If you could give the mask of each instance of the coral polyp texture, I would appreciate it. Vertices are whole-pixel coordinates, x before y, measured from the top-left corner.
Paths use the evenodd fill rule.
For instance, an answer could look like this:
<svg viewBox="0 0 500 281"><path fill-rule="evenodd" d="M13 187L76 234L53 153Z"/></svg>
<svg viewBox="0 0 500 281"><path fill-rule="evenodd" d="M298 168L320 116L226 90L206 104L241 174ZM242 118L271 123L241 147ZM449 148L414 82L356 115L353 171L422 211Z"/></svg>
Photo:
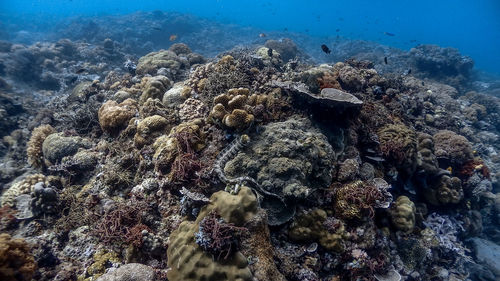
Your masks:
<svg viewBox="0 0 500 281"><path fill-rule="evenodd" d="M372 280L500 280L497 251L500 240L500 105L498 79L478 80L470 60L452 49L421 45L406 52L369 42L348 40L343 37L318 43L315 51L307 52L307 39L279 38L283 33L264 33L222 25L180 14L155 11L115 17L79 18L68 26L58 27L68 39L26 45L0 40L0 280L171 280L307 281ZM12 34L17 42L24 42L29 30ZM231 47L242 38L252 43Z"/></svg>

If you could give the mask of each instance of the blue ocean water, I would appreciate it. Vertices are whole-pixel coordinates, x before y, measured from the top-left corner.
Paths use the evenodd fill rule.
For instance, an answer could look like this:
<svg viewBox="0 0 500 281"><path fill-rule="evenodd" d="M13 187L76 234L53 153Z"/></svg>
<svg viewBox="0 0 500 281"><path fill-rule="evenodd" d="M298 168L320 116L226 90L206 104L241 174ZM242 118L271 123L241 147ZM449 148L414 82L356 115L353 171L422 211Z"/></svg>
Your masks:
<svg viewBox="0 0 500 281"><path fill-rule="evenodd" d="M138 11L150 11L157 10L182 12L224 23L230 23L258 28L270 31L277 30L304 33L317 37L338 36L345 38L367 40L407 50L418 44L436 44L441 46L458 48L462 54L472 57L478 69L500 74L500 0L426 0L414 1L402 0L398 1L384 0L325 1L321 0L253 1L215 0L181 1L166 0L118 1L88 0L40 0L36 1L22 0L2 0L0 6L0 22L11 23L22 17L21 26L41 28L45 24L50 26L52 22L67 17L84 15L91 16L129 14Z"/></svg>

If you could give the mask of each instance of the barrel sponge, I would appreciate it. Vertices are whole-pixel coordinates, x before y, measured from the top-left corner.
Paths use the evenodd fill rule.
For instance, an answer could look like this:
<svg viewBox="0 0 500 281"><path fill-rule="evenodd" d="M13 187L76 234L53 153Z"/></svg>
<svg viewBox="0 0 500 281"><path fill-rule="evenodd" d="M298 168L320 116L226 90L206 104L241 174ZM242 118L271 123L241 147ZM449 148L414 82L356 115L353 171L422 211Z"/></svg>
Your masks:
<svg viewBox="0 0 500 281"><path fill-rule="evenodd" d="M455 165L460 166L467 161L473 159L473 151L471 145L467 139L463 136L459 135L452 131L448 130L441 130L433 136L436 157L440 158L444 158L448 159L451 163Z"/></svg>
<svg viewBox="0 0 500 281"><path fill-rule="evenodd" d="M29 245L25 241L24 239L14 239L8 234L4 233L0 235L0 280L6 281L27 280L31 280L34 272L37 266L34 258L30 251Z"/></svg>
<svg viewBox="0 0 500 281"><path fill-rule="evenodd" d="M343 239L342 235L344 231L343 224L338 228L335 233L330 233L325 226L325 222L327 219L327 215L325 211L321 209L315 209L297 217L292 224L288 233L291 240L302 242L318 241L320 245L328 250L333 250L339 252L343 250Z"/></svg>
<svg viewBox="0 0 500 281"><path fill-rule="evenodd" d="M411 232L415 225L415 216L416 208L414 204L408 197L404 196L399 196L392 207L389 212L391 216L392 224L399 230L406 232Z"/></svg>
<svg viewBox="0 0 500 281"><path fill-rule="evenodd" d="M173 84L167 76L159 75L149 78L146 83L143 91L139 99L139 102L141 105L146 102L149 98L162 100L165 93L172 87Z"/></svg>
<svg viewBox="0 0 500 281"><path fill-rule="evenodd" d="M101 107L98 112L98 117L100 125L102 130L112 135L119 133L119 131L127 126L130 119L136 115L138 111L138 109L136 101L132 99L127 99L119 104L116 101L110 100L104 103Z"/></svg>
<svg viewBox="0 0 500 281"><path fill-rule="evenodd" d="M27 144L27 151L28 163L34 167L39 168L43 167L44 162L43 159L42 145L46 137L51 134L56 133L56 130L52 126L48 125L41 125L33 130L32 134Z"/></svg>
<svg viewBox="0 0 500 281"><path fill-rule="evenodd" d="M237 225L242 225L254 217L257 211L257 202L256 198L249 187L242 187L238 194L233 195L223 191L216 192L211 196L209 205L205 206L200 212L195 222L186 221L182 222L178 228L169 236L169 246L167 252L169 270L167 273L168 280L172 281L219 280L225 280L252 281L252 275L248 266L247 259L239 252L232 253L227 259L216 260L208 253L203 250L195 241L195 234L198 230L200 221L213 210L216 210L219 215L227 222Z"/></svg>

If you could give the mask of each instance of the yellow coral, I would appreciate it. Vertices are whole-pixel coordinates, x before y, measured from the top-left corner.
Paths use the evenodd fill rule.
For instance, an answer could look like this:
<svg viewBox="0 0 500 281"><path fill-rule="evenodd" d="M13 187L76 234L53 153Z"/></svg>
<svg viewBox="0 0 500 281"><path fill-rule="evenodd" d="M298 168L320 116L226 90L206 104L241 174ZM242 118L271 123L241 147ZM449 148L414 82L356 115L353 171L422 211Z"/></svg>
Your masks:
<svg viewBox="0 0 500 281"><path fill-rule="evenodd" d="M110 267L114 263L120 263L120 260L115 252L108 252L103 250L95 253L93 257L94 262L87 268L86 275L89 277L84 280L94 280L105 273L106 269Z"/></svg>
<svg viewBox="0 0 500 281"><path fill-rule="evenodd" d="M52 126L48 125L41 125L33 130L31 137L27 144L27 151L28 163L34 167L39 168L43 167L44 162L43 159L42 145L46 137L51 134L56 133L56 130Z"/></svg>
<svg viewBox="0 0 500 281"><path fill-rule="evenodd" d="M250 114L244 110L240 109L234 109L231 114L226 115L223 120L223 123L228 127L233 128L237 130L242 130L249 127L254 120L254 115Z"/></svg>
<svg viewBox="0 0 500 281"><path fill-rule="evenodd" d="M31 280L34 272L37 266L34 257L30 252L30 248L24 239L14 239L8 234L4 233L0 235L0 280L6 281L27 280Z"/></svg>
<svg viewBox="0 0 500 281"><path fill-rule="evenodd" d="M394 226L398 229L405 232L411 232L415 225L415 216L416 208L414 204L408 197L404 196L399 196L390 211L391 219Z"/></svg>

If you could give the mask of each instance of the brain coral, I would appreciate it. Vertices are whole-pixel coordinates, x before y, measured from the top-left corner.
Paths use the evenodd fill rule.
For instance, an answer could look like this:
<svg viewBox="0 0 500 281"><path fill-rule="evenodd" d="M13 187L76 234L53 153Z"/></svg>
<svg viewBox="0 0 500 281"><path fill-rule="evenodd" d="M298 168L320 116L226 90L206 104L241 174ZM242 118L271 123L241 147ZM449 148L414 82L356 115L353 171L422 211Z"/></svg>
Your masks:
<svg viewBox="0 0 500 281"><path fill-rule="evenodd" d="M34 272L37 266L33 256L30 252L30 249L27 243L22 239L14 239L8 234L4 233L0 235L0 279L4 281L31 280Z"/></svg>
<svg viewBox="0 0 500 281"><path fill-rule="evenodd" d="M34 174L29 176L13 184L10 188L5 191L1 197L1 206L14 206L14 202L16 197L22 194L30 193L34 185L39 182L45 182L46 178L43 174Z"/></svg>
<svg viewBox="0 0 500 281"><path fill-rule="evenodd" d="M110 100L104 103L101 107L98 112L99 123L103 131L113 135L118 133L122 129L128 125L128 121L137 114L138 110L136 101L132 99L127 99L119 104L116 101Z"/></svg>
<svg viewBox="0 0 500 281"><path fill-rule="evenodd" d="M473 151L471 145L468 140L464 137L455 133L455 132L447 130L442 130L437 132L433 137L435 149L435 153L438 158L445 159L451 162L452 165L460 166L467 161L473 159Z"/></svg>
<svg viewBox="0 0 500 281"><path fill-rule="evenodd" d="M415 171L417 163L417 137L414 131L403 124L389 124L382 127L378 132L380 144L380 148L384 156L393 161L403 171L410 175Z"/></svg>
<svg viewBox="0 0 500 281"><path fill-rule="evenodd" d="M35 167L40 168L44 165L43 158L42 146L46 137L51 134L56 133L56 130L52 126L48 125L41 125L33 130L32 134L29 141L27 145L27 149L28 163Z"/></svg>
<svg viewBox="0 0 500 281"><path fill-rule="evenodd" d="M265 189L274 193L294 198L305 198L316 188L326 187L330 185L332 178L331 174L334 158L334 152L325 135L311 125L309 120L299 117L295 117L283 122L271 123L263 127L263 131L251 142L247 149L240 153L232 160L226 163L224 170L226 175L231 177L248 176L253 177Z"/></svg>
<svg viewBox="0 0 500 281"><path fill-rule="evenodd" d="M213 209L227 222L232 223L238 226L242 226L256 214L257 210L257 199L248 187L242 187L237 195L232 195L224 191L220 191L213 194L210 199L211 203L203 208L200 212L195 222L185 221L170 235L170 243L167 251L169 271L167 273L168 279L172 281L219 280L227 280L252 281L252 275L248 267L247 259L239 252L232 253L226 260L216 260L208 253L204 251L195 241L195 234L198 230L200 221L208 215Z"/></svg>
<svg viewBox="0 0 500 281"><path fill-rule="evenodd" d="M147 79L144 89L139 99L139 104L143 104L150 98L162 100L165 93L171 88L173 83L167 77L162 75L158 75Z"/></svg>

